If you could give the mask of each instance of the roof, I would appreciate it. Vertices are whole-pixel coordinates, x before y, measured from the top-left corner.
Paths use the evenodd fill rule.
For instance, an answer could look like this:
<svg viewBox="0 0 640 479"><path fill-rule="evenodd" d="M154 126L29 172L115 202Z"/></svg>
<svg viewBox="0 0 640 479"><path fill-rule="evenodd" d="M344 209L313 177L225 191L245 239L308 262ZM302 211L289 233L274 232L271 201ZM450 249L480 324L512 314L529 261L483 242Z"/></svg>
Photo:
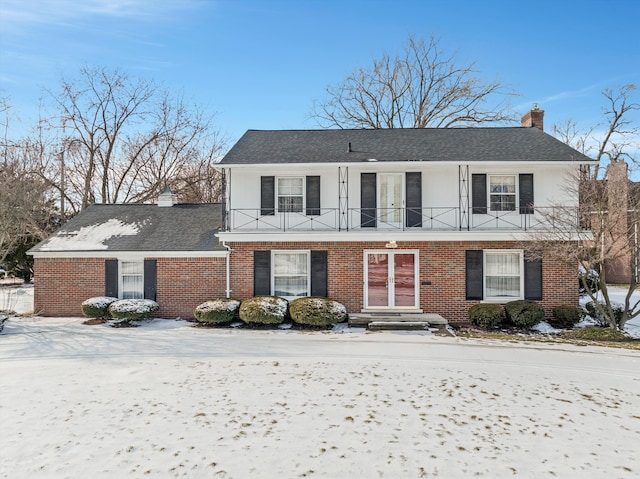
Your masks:
<svg viewBox="0 0 640 479"><path fill-rule="evenodd" d="M169 207L161 207L149 204L96 204L90 206L71 219L48 238L31 249L30 253L97 251L106 252L179 251L188 252L225 250L215 236L222 223L222 208L220 204L179 204Z"/></svg>
<svg viewBox="0 0 640 479"><path fill-rule="evenodd" d="M531 127L511 127L499 128L486 128L412 129L352 129L330 130L248 130L223 158L220 164L227 165L259 164L320 163L343 163L362 162L372 159L385 162L418 161L449 161L459 163L486 161L567 161L592 162L595 161L537 128Z"/></svg>

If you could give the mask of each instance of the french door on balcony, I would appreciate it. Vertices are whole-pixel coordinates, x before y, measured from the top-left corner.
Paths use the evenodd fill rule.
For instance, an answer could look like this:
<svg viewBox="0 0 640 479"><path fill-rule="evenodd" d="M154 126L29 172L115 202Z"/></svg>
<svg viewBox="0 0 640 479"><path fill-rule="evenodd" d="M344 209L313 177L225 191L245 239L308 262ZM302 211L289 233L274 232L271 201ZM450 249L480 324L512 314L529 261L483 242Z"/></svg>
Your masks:
<svg viewBox="0 0 640 479"><path fill-rule="evenodd" d="M365 253L365 309L387 308L414 309L419 308L418 287L418 253L409 251L374 251Z"/></svg>
<svg viewBox="0 0 640 479"><path fill-rule="evenodd" d="M403 205L403 175L400 173L378 173L379 186L378 190L379 228L398 228L402 227Z"/></svg>

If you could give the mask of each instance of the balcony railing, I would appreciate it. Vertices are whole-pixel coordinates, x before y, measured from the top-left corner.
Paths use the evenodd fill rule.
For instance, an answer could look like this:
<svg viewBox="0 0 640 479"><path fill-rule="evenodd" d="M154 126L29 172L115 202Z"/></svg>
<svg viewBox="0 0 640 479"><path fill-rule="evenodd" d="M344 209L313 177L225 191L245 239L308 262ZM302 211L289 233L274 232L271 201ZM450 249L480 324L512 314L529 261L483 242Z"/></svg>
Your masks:
<svg viewBox="0 0 640 479"><path fill-rule="evenodd" d="M412 231L465 231L470 230L493 231L523 231L559 228L581 230L577 207L536 207L533 212L505 211L487 211L481 214L474 213L472 208L463 211L458 207L423 207L421 208L350 208L342 212L337 208L324 208L315 210L316 215L307 215L303 212L279 212L263 216L261 208L249 209L232 209L227 213L226 230L232 232L293 231L306 232L319 231L375 231L379 230Z"/></svg>

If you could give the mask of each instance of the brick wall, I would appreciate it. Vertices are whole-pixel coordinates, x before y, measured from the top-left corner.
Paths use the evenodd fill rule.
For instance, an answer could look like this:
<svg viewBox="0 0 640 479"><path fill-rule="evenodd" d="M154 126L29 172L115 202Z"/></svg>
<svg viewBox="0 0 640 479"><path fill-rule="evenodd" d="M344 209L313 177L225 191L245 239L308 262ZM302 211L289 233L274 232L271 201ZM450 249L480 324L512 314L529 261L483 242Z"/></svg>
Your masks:
<svg viewBox="0 0 640 479"><path fill-rule="evenodd" d="M349 312L358 312L362 309L364 297L363 266L363 254L365 250L385 250L385 242L276 242L258 242L254 243L227 243L232 247L231 260L231 297L243 300L253 295L253 250L278 250L311 249L328 251L328 296L344 304ZM406 249L419 251L420 269L420 307L426 312L440 314L453 324L466 322L468 308L479 301L465 301L465 250L505 249L519 249L516 242L410 242L398 241L396 252ZM563 303L578 305L576 270L561 263L543 260L543 305L547 317L551 317L552 307ZM428 282L432 284L421 285Z"/></svg>
<svg viewBox="0 0 640 479"><path fill-rule="evenodd" d="M91 297L105 295L105 285L104 258L66 258L60 259L34 258L34 311L44 316L82 316L81 303ZM192 317L194 308L206 300L225 297L225 258L157 258L157 300L161 307L158 316L170 318L180 317L185 318Z"/></svg>

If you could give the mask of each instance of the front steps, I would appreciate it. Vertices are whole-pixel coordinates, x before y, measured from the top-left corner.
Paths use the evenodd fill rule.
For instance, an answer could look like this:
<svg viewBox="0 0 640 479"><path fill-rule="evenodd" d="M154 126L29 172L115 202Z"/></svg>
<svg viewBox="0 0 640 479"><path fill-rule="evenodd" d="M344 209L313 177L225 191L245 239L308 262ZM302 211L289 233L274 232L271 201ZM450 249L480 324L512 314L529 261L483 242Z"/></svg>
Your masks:
<svg viewBox="0 0 640 479"><path fill-rule="evenodd" d="M448 324L447 320L438 314L428 313L377 312L372 312L370 313L362 313L350 314L348 324L354 327L365 327L371 330L427 330L433 327L443 331Z"/></svg>

